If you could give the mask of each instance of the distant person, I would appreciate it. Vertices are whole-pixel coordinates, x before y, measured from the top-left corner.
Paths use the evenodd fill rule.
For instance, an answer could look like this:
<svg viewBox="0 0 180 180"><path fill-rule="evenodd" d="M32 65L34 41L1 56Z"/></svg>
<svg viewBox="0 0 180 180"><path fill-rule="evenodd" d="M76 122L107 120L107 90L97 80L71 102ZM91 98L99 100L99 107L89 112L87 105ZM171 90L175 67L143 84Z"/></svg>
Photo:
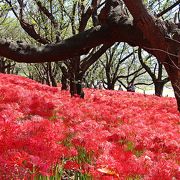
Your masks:
<svg viewBox="0 0 180 180"><path fill-rule="evenodd" d="M128 92L135 92L135 85L132 83L130 83L127 89Z"/></svg>

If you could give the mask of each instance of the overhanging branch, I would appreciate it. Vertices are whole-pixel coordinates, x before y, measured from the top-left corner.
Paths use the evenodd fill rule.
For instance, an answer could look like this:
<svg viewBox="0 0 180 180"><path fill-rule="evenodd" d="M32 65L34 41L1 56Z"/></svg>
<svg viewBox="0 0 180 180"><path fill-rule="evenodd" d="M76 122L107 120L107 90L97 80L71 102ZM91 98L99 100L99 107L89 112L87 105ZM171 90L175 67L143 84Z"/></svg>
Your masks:
<svg viewBox="0 0 180 180"><path fill-rule="evenodd" d="M118 24L112 27L108 26L97 26L88 30L78 34L70 38L60 42L56 44L49 44L39 47L37 47L23 43L19 42L15 42L10 40L2 39L0 41L0 56L3 56L18 62L35 63L44 62L57 61L61 61L88 53L91 48L98 46L102 44L107 44L117 42L117 41L122 42L126 42L134 45L141 46L150 46L143 38L142 33L133 27L132 22L127 22L122 24Z"/></svg>

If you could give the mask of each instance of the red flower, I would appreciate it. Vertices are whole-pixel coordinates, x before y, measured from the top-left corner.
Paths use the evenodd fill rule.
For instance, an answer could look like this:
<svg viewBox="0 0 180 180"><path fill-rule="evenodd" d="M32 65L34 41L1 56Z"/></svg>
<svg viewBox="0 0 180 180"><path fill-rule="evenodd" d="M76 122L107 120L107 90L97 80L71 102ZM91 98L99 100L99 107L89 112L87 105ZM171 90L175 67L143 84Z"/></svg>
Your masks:
<svg viewBox="0 0 180 180"><path fill-rule="evenodd" d="M161 98L153 96L145 96L135 93L134 94L123 92L85 89L86 96L83 100L79 98L71 98L67 91L62 92L57 88L53 88L19 76L0 74L0 173L0 179L28 179L33 178L38 174L45 176L52 175L54 167L58 165L66 169L70 169L92 175L94 179L125 179L129 178L150 179L154 180L160 178L169 180L174 178L179 179L179 170L180 152L179 148L180 140L178 125L179 125L180 115L176 108L176 103L174 98ZM34 172L33 176L30 172Z"/></svg>

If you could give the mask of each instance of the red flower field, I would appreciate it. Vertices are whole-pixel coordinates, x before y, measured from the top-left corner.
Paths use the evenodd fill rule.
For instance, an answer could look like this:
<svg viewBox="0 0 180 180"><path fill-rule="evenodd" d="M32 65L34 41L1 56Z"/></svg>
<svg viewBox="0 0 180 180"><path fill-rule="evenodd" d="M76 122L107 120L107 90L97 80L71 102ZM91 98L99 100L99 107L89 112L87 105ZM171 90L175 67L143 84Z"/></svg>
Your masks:
<svg viewBox="0 0 180 180"><path fill-rule="evenodd" d="M55 88L40 84L29 79L18 76L0 74L0 179L42 179L47 176L53 179L61 179L66 178L73 179L77 178L82 179L121 179L138 180L142 179L149 180L176 180L180 179L180 151L179 147L180 143L179 127L180 121L180 114L177 110L176 103L174 98L162 98L154 96L118 91L108 91L89 89L85 89L85 99L71 98L68 92L62 92L59 88Z"/></svg>

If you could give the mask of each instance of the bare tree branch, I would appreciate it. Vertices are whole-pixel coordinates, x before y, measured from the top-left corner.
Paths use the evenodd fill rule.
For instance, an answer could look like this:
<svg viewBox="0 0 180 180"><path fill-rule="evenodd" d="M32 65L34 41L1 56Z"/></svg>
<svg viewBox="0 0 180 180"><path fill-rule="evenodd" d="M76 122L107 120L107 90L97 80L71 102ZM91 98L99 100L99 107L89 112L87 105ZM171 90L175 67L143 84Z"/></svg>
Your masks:
<svg viewBox="0 0 180 180"><path fill-rule="evenodd" d="M148 44L143 38L142 34L136 29L132 26L131 22L124 24L119 24L116 26L111 27L109 26L97 26L86 31L78 34L68 39L62 41L56 44L48 44L40 47L36 47L25 43L10 41L12 40L0 39L0 55L19 62L36 63L40 62L59 61L63 61L70 58L84 54L88 53L90 49L96 46L103 44L108 44L113 43L117 41L128 42L128 43L141 46L142 45L147 46ZM116 34L116 36L113 35Z"/></svg>

